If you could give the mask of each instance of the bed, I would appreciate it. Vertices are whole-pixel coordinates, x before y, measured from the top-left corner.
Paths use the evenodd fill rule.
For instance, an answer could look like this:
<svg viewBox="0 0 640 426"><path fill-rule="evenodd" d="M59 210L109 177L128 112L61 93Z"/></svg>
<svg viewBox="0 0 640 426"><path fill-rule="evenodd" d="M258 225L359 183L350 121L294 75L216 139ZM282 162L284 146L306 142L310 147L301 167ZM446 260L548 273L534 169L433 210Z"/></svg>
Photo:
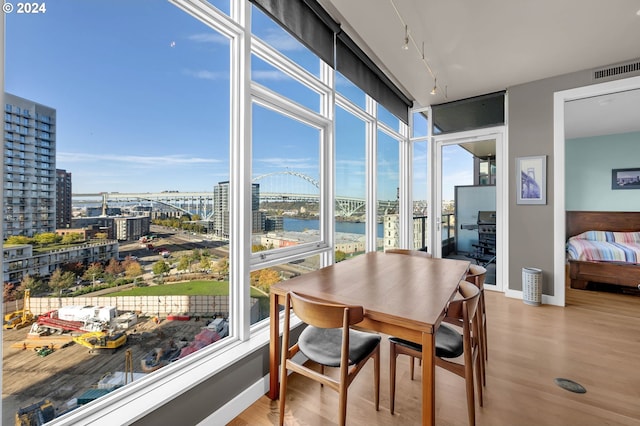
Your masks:
<svg viewBox="0 0 640 426"><path fill-rule="evenodd" d="M589 282L612 284L640 289L640 212L606 212L566 211L566 222L567 258L569 267L570 288L585 289Z"/></svg>

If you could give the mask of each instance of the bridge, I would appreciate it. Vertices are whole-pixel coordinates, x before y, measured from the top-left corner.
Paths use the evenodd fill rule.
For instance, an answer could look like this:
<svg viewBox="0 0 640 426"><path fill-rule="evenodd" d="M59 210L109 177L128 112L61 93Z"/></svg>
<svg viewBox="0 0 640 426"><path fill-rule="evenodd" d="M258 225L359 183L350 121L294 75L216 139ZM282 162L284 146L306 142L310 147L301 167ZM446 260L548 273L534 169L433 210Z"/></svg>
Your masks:
<svg viewBox="0 0 640 426"><path fill-rule="evenodd" d="M105 206L116 204L140 203L159 204L191 215L196 214L205 219L211 219L214 212L214 192L193 192L164 191L160 192L134 193L111 192L89 193L73 193L74 204L93 204ZM274 186L264 185L269 191L264 191L261 182L260 202L296 202L319 203L319 183L312 178L299 172L289 171L282 171L260 175L253 179L254 183L270 178L282 176L303 182L301 186L292 184L290 179L287 184ZM365 199L343 196L336 196L336 215L345 218L364 213ZM396 200L378 202L378 209L383 213L388 212L397 208ZM296 188L301 192L293 192Z"/></svg>

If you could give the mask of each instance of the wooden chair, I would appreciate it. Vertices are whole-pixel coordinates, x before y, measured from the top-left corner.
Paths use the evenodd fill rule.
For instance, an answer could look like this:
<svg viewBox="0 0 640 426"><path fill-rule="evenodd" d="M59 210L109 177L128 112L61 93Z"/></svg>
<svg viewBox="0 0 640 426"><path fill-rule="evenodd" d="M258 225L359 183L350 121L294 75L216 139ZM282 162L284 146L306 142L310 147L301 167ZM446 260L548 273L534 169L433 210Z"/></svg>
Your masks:
<svg viewBox="0 0 640 426"><path fill-rule="evenodd" d="M362 321L364 317L364 310L362 306L342 305L319 302L305 298L290 291L285 298L284 326L282 341L281 375L280 382L280 415L279 424L282 426L284 422L288 370L301 374L328 386L339 393L339 424L344 426L346 419L346 407L348 387L361 369L370 358L374 358L374 396L376 412L379 408L380 358L380 335L350 329L351 326ZM290 309L307 325L300 335L297 343L290 347ZM299 351L312 361L320 365L320 373L291 359ZM337 367L340 371L337 379L324 374L324 367Z"/></svg>
<svg viewBox="0 0 640 426"><path fill-rule="evenodd" d="M433 256L429 253L424 251L415 250L403 249L388 249L384 251L387 253L403 254L407 255L420 256L428 258L430 258Z"/></svg>
<svg viewBox="0 0 640 426"><path fill-rule="evenodd" d="M480 296L478 304L479 328L479 341L482 355L481 360L481 369L483 384L486 387L486 361L488 361L487 325L486 307L484 293L484 284L487 271L485 268L479 265L471 264L465 280L474 284L480 289Z"/></svg>
<svg viewBox="0 0 640 426"><path fill-rule="evenodd" d="M483 405L481 376L480 371L480 354L479 342L477 309L480 291L476 286L466 281L461 281L458 290L460 297L450 302L447 309L446 316L449 322L455 323L461 327L462 335L457 328L442 323L437 330L435 339L436 365L465 378L469 424L475 426L474 368L476 372L479 406ZM397 355L404 354L414 358L422 359L422 349L421 345L395 337L390 337L390 412L394 414L395 399L396 361ZM460 364L449 360L463 355L464 364Z"/></svg>

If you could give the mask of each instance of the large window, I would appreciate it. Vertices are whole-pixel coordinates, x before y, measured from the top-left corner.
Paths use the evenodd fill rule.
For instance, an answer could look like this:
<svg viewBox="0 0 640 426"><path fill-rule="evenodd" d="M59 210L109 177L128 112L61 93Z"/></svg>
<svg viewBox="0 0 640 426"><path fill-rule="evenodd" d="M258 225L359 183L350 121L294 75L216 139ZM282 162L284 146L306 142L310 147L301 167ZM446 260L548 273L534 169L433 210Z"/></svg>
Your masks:
<svg viewBox="0 0 640 426"><path fill-rule="evenodd" d="M41 386L27 399L26 390L34 390L31 368L17 367L6 356L2 368L19 374L26 381L5 381L3 423L13 423L17 400L30 404L46 398L59 408L96 386L106 372L120 371L130 360L134 374L147 373L104 397L110 403L81 409L71 416L108 410L113 400L143 412L156 409L157 399L147 405L143 400L148 391L138 380L155 384L165 402L230 364L215 361L240 347L248 352L265 343L264 339L270 285L368 251L400 246L401 145L408 141L405 125L355 84L343 76L261 10L243 0L149 2L141 0L127 2L126 13L111 0L83 2L59 0L38 17L6 15L5 90L16 98L5 102L5 145L40 129L46 132L47 153L36 151L27 135L23 157L5 163L5 200L9 201L2 228L18 234L53 219L55 214L39 210L42 220L34 222L15 212L29 186L56 180L40 170L61 168L72 175L74 219L69 229L80 236L83 249L63 254L57 264L39 255L45 238L30 240L11 254L23 258L11 272L16 310L30 289L30 310L36 314L72 305L97 306L112 301L121 322L136 317L135 327L118 326L128 337L128 356L93 358L81 344L56 349L36 380L56 380L58 387ZM26 329L4 332L5 343L23 341ZM14 115L25 111L32 117L18 130L12 124ZM55 193L53 185L44 185L41 192ZM117 334L104 330L105 341ZM193 368L206 362L214 369ZM54 198L41 205L55 206Z"/></svg>

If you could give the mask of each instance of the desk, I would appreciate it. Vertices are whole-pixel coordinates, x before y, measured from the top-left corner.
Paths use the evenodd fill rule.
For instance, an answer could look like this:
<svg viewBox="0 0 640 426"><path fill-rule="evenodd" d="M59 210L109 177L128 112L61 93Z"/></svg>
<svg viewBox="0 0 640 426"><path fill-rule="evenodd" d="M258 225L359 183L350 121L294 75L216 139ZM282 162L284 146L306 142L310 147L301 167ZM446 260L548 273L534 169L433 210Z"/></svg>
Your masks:
<svg viewBox="0 0 640 426"><path fill-rule="evenodd" d="M362 305L365 310L365 318L357 327L400 337L423 345L422 375L422 425L435 425L435 331L444 317L446 306L455 294L459 281L463 279L470 264L468 261L441 259L377 252L371 252L271 286L270 295L270 385L269 398L278 399L279 337L279 306L284 304L284 296L289 291L324 301L347 304Z"/></svg>

